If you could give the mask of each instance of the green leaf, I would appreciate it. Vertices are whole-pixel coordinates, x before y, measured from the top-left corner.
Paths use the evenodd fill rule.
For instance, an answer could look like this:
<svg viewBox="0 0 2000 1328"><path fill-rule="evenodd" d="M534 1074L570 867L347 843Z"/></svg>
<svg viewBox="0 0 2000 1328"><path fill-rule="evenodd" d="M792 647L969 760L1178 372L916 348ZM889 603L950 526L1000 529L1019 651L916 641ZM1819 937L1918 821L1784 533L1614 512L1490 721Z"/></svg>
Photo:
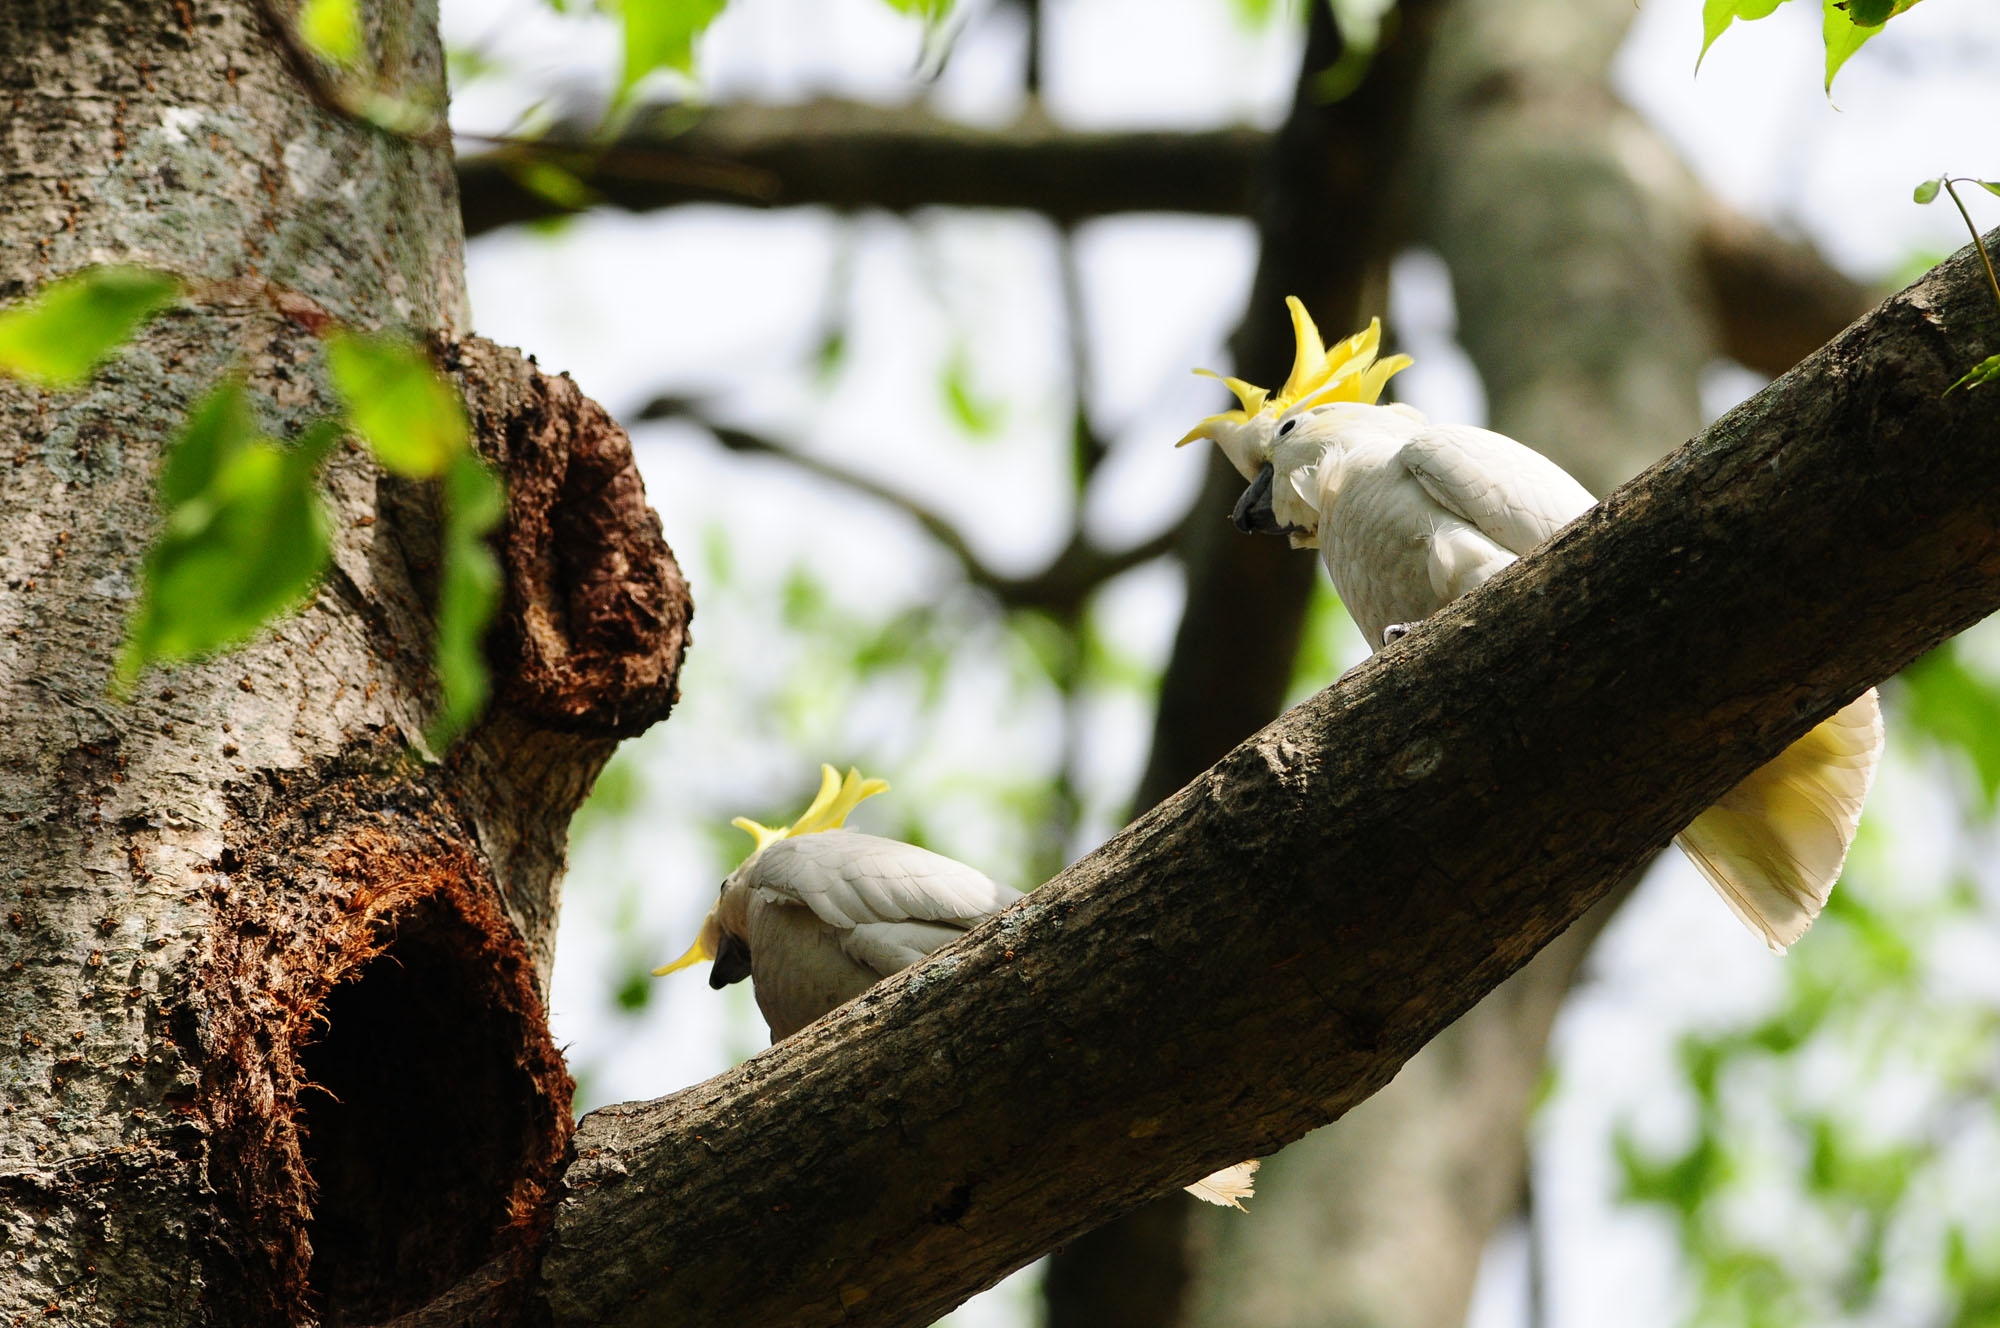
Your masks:
<svg viewBox="0 0 2000 1328"><path fill-rule="evenodd" d="M1768 17L1784 0L1704 0L1703 14L1704 38L1702 49L1697 61L1697 68L1711 46L1736 20L1753 21Z"/></svg>
<svg viewBox="0 0 2000 1328"><path fill-rule="evenodd" d="M307 595L330 559L330 524L316 489L318 468L342 436L337 422L323 420L289 448L256 434L240 379L220 385L196 410L173 445L161 482L165 527L145 559L141 595L113 673L113 693L127 694L145 667L154 662L196 657L245 640Z"/></svg>
<svg viewBox="0 0 2000 1328"><path fill-rule="evenodd" d="M2000 196L2000 182L1981 180L1975 181L1980 187L1997 196Z"/></svg>
<svg viewBox="0 0 2000 1328"><path fill-rule="evenodd" d="M455 96L469 84L506 71L509 65L485 49L474 47L449 46L446 53L449 82Z"/></svg>
<svg viewBox="0 0 2000 1328"><path fill-rule="evenodd" d="M1946 389L1947 393L1960 387L1971 389L1989 382L2000 380L2000 354L1995 354L1980 362Z"/></svg>
<svg viewBox="0 0 2000 1328"><path fill-rule="evenodd" d="M846 359L848 347L844 329L836 324L828 327L814 352L813 360L815 377L822 383L832 380L839 372Z"/></svg>
<svg viewBox="0 0 2000 1328"><path fill-rule="evenodd" d="M498 604L502 580L499 566L483 538L501 523L506 513L506 494L501 479L469 451L463 451L451 463L444 476L443 556L438 599L435 662L440 688L440 707L427 735L434 750L441 751L480 714L491 690L483 650L483 639Z"/></svg>
<svg viewBox="0 0 2000 1328"><path fill-rule="evenodd" d="M419 478L439 476L466 452L470 429L459 395L415 343L393 335L338 332L328 339L328 359L334 385L343 397L353 429L369 446L380 463L394 473Z"/></svg>
<svg viewBox="0 0 2000 1328"><path fill-rule="evenodd" d="M305 0L299 9L296 24L300 39L317 54L335 64L351 68L359 66L364 49L363 33L356 0Z"/></svg>
<svg viewBox="0 0 2000 1328"><path fill-rule="evenodd" d="M239 374L233 374L197 404L165 458L160 480L159 503L169 513L198 498L214 484L217 474L244 447L261 436Z"/></svg>
<svg viewBox="0 0 2000 1328"><path fill-rule="evenodd" d="M73 387L87 380L97 365L125 342L146 320L178 299L180 284L169 275L135 266L94 267L46 287L36 299L0 314L0 374L11 374L52 387Z"/></svg>
<svg viewBox="0 0 2000 1328"><path fill-rule="evenodd" d="M1080 644L1075 634L1054 618L1039 610L1024 610L1013 611L1007 618L1007 627L1019 653L1031 667L1059 686L1066 680L1073 678L1080 660Z"/></svg>
<svg viewBox="0 0 2000 1328"><path fill-rule="evenodd" d="M1376 50L1371 44L1351 43L1344 45L1335 60L1315 75L1312 82L1312 96L1319 105L1332 105L1344 100L1360 88L1372 66Z"/></svg>
<svg viewBox="0 0 2000 1328"><path fill-rule="evenodd" d="M623 69L617 96L621 101L640 80L661 67L691 72L694 42L724 9L728 0L620 0L620 10L623 23Z"/></svg>
<svg viewBox="0 0 2000 1328"><path fill-rule="evenodd" d="M615 1005L625 1014L638 1014L646 1008L652 996L655 985L651 980L650 959L643 961L644 966L629 967L621 980L613 985L612 999Z"/></svg>
<svg viewBox="0 0 2000 1328"><path fill-rule="evenodd" d="M1880 27L1897 11L1895 0L1845 0L1844 7L1850 19L1857 25L1867 27Z"/></svg>
<svg viewBox="0 0 2000 1328"><path fill-rule="evenodd" d="M1685 1220L1693 1215L1729 1178L1730 1167L1715 1137L1705 1130L1695 1144L1680 1156L1658 1163L1644 1155L1627 1132L1621 1129L1613 1138L1614 1155L1622 1183L1620 1196L1628 1202L1658 1204L1673 1210Z"/></svg>
<svg viewBox="0 0 2000 1328"><path fill-rule="evenodd" d="M1903 670L1899 678L1907 700L1903 708L1905 719L1912 729L1945 747L1961 750L1971 761L1985 809L1990 811L2000 799L2000 687L1974 673L1964 662L1958 644L1948 641Z"/></svg>
<svg viewBox="0 0 2000 1328"><path fill-rule="evenodd" d="M1869 40L1879 33L1888 19L1913 7L1919 0L1823 0L1823 37L1826 51L1825 86L1828 93L1840 68Z"/></svg>
<svg viewBox="0 0 2000 1328"><path fill-rule="evenodd" d="M1942 177L1934 177L1919 184L1915 189L1913 195L1914 202L1920 205L1928 205L1936 199L1941 191L1943 182Z"/></svg>
<svg viewBox="0 0 2000 1328"><path fill-rule="evenodd" d="M952 418L965 433L979 439L989 438L999 430L1005 418L1005 410L1002 404L979 397L971 382L971 362L961 346L949 359L943 371L941 387Z"/></svg>
<svg viewBox="0 0 2000 1328"><path fill-rule="evenodd" d="M885 0L888 5L899 12L921 17L928 23L934 23L948 15L953 7L953 0Z"/></svg>
<svg viewBox="0 0 2000 1328"><path fill-rule="evenodd" d="M554 163L542 160L514 162L508 166L508 173L525 189L555 206L575 211L584 210L602 201L604 197L572 172Z"/></svg>

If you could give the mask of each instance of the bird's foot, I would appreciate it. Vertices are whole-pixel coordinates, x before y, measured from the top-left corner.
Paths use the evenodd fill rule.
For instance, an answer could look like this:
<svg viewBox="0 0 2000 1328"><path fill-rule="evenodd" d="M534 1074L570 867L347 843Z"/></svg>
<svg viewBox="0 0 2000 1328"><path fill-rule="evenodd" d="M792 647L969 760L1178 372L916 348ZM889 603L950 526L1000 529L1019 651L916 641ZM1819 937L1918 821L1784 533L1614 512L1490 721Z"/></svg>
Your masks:
<svg viewBox="0 0 2000 1328"><path fill-rule="evenodd" d="M1385 647L1395 643L1410 634L1419 625L1416 621L1389 625L1384 630L1382 636L1382 642Z"/></svg>

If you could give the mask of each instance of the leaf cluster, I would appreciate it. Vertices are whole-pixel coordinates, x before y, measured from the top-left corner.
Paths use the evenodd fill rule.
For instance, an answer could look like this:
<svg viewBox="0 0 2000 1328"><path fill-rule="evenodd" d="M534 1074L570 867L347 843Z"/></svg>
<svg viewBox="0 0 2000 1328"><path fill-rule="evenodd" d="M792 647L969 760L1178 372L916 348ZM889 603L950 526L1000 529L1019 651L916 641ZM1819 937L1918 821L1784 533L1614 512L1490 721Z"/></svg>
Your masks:
<svg viewBox="0 0 2000 1328"><path fill-rule="evenodd" d="M1838 72L1861 47L1881 32L1890 19L1913 8L1919 0L1822 0L1822 32L1825 51L1825 87L1828 93ZM1704 36L1702 57L1715 41L1738 20L1751 21L1766 18L1789 0L1704 0L1703 15Z"/></svg>
<svg viewBox="0 0 2000 1328"><path fill-rule="evenodd" d="M729 0L601 0L603 7L618 16L622 33L621 68L615 96L619 104L628 100L641 81L660 69L692 74L697 40L725 9ZM935 25L950 13L953 0L884 0L891 8ZM559 12L567 7L558 0L550 0Z"/></svg>
<svg viewBox="0 0 2000 1328"><path fill-rule="evenodd" d="M1742 1025L1687 1036L1678 1049L1695 1122L1691 1135L1680 1147L1649 1151L1624 1128L1613 1144L1625 1202L1657 1208L1671 1219L1695 1286L1691 1324L1773 1328L1904 1322L1966 1328L1994 1323L2000 1304L2000 1187L1981 1162L2000 1142L2000 1082L1991 1051L2000 1037L2000 998L1940 975L1944 955L1969 943L2000 945L2000 918L1967 871L1956 883L1928 891L1906 877L1907 869L1870 821L1856 857L1810 936L1786 961L1784 992L1773 1010ZM1904 673L1891 695L1893 733L1919 751L1945 756L1961 791L1961 838L1983 840L2000 824L2000 679L1975 666L1961 643L1948 643ZM1934 1308L1912 1318L1916 1301Z"/></svg>
<svg viewBox="0 0 2000 1328"><path fill-rule="evenodd" d="M440 483L443 502L442 569L437 601L435 655L441 702L429 738L439 748L470 724L484 705L490 685L479 643L498 603L501 574L483 539L505 516L502 482L471 449L470 428L458 395L418 344L402 336L334 328L327 335L327 369L342 409L310 424L289 444L267 436L241 373L229 374L197 403L168 447L157 490L163 525L144 559L140 595L112 673L112 691L128 696L147 666L205 656L242 643L307 598L331 561L332 526L318 487L321 468L346 437L353 436L391 473ZM181 285L166 273L109 266L85 271L51 285L23 304L0 313L0 372L54 388L79 386L145 323L179 299Z"/></svg>

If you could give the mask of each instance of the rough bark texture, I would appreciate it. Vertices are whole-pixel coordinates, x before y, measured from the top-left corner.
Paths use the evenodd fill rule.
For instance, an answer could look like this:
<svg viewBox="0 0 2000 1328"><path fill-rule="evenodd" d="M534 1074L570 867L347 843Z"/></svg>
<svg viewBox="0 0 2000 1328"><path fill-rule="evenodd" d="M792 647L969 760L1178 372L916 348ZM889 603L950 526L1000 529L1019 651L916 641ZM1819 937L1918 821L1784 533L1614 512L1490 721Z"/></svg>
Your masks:
<svg viewBox="0 0 2000 1328"><path fill-rule="evenodd" d="M1487 383L1491 427L1528 441L1603 494L1700 427L1698 374L1715 354L1694 262L1693 186L1667 147L1610 93L1609 67L1633 14L1627 0L1519 4L1519 0L1458 0L1442 28L1426 83L1415 145L1419 230L1447 258L1459 291L1459 332ZM1463 1323L1484 1250L1496 1228L1517 1210L1526 1175L1525 1126L1554 1015L1614 901L1606 901L1420 1052L1390 1085L1337 1124L1266 1160L1257 1202L1246 1215L1195 1212L1196 1274L1187 1321L1208 1328L1352 1323L1387 1328L1456 1328Z"/></svg>
<svg viewBox="0 0 2000 1328"><path fill-rule="evenodd" d="M564 374L551 379L511 351L476 339L446 348L445 363L457 372L492 458L506 470L512 502L504 549L508 604L494 652L503 661L504 701L550 729L615 738L639 733L672 708L690 613L685 582L665 549L659 521L650 510L625 431Z"/></svg>
<svg viewBox="0 0 2000 1328"><path fill-rule="evenodd" d="M386 480L359 449L335 454L324 486L337 532L333 569L311 602L247 648L192 667L151 671L127 706L106 699L106 682L155 521L152 490L163 446L190 405L232 365L242 366L266 427L283 438L329 407L317 337L332 323L406 328L446 343L465 334L456 197L448 152L383 136L318 110L288 75L248 3L44 3L1 8L0 302L95 261L136 261L177 272L190 293L83 389L51 393L0 380L0 688L11 718L0 738L0 906L8 939L0 977L0 1318L85 1324L361 1323L419 1304L499 1252L532 1239L567 1136L569 1083L542 1016L565 827L613 741L664 713L684 633L686 602L616 434L568 385L541 380L491 347L470 350L494 372L466 377L487 454L511 463L520 440L540 439L542 473L602 474L610 507L560 483L516 485L504 552L570 539L571 511L620 511L624 534L560 550L558 582L517 589L503 636L524 639L553 621L542 656L598 659L589 668L638 680L620 710L553 717L533 700L569 686L499 662L502 705L441 760L420 736L436 697L427 661L438 522L429 490ZM432 13L422 4L371 6L386 80L442 92ZM595 626L622 595L630 618L676 623L620 644ZM493 397L495 375L547 403L540 415Z"/></svg>
<svg viewBox="0 0 2000 1328"><path fill-rule="evenodd" d="M1098 1219L1235 1158L1267 1151L1340 1114L1383 1084L1419 1046L1520 966L1713 799L1868 684L2000 606L2000 422L1987 404L1944 388L1991 347L1996 320L1968 249L1498 578L1267 729L1101 849L979 931L728 1074L660 1102L613 1107L583 1120L543 1269L543 1291L558 1324L920 1323Z"/></svg>

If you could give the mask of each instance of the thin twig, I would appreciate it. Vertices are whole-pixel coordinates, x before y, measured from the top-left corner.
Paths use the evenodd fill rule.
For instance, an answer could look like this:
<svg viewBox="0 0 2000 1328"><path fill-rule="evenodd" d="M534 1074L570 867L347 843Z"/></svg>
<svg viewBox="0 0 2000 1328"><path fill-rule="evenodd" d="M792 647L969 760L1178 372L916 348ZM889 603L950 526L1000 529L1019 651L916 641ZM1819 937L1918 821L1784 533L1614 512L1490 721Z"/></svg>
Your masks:
<svg viewBox="0 0 2000 1328"><path fill-rule="evenodd" d="M1997 305L2000 305L2000 277L1996 277L1994 265L1982 237L1954 186L1956 179L1970 177L1944 177L1943 185L1957 207L1970 232L1985 269L1986 274Z"/></svg>
<svg viewBox="0 0 2000 1328"><path fill-rule="evenodd" d="M1178 531L1172 528L1125 550L1105 551L1089 543L1078 529L1055 559L1041 571L1026 577L1009 576L989 566L951 522L920 502L877 481L820 458L809 456L771 438L711 420L693 403L683 398L661 397L643 407L635 418L642 421L683 420L702 428L730 451L776 457L799 469L866 496L905 513L961 565L968 580L989 592L1006 608L1036 608L1058 616L1073 614L1099 586L1127 571L1168 554L1175 549Z"/></svg>

